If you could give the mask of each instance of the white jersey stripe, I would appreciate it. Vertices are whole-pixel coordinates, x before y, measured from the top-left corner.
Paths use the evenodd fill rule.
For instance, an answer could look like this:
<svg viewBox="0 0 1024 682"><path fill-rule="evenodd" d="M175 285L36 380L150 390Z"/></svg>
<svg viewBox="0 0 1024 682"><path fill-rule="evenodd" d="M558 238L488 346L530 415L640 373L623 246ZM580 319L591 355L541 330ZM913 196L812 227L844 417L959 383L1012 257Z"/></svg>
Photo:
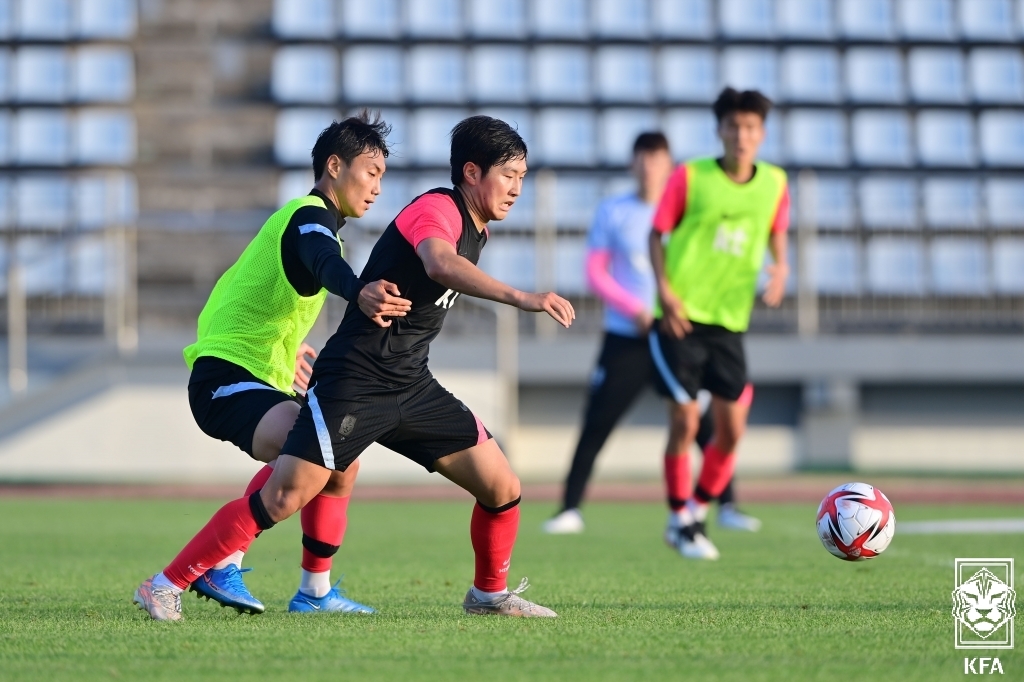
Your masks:
<svg viewBox="0 0 1024 682"><path fill-rule="evenodd" d="M314 392L314 387L310 387L307 392L306 396L311 412L321 449L325 467L332 470L335 469L335 461L330 433L328 429L317 398Z"/></svg>
<svg viewBox="0 0 1024 682"><path fill-rule="evenodd" d="M235 384L219 387L213 394L212 399L227 397L237 393L252 390L272 390L276 391L278 389L256 382L241 382Z"/></svg>
<svg viewBox="0 0 1024 682"><path fill-rule="evenodd" d="M657 332L653 330L649 334L649 344L652 357L659 374L671 393L675 402L681 405L685 405L692 401L692 398L679 382L671 371L664 356L659 344Z"/></svg>

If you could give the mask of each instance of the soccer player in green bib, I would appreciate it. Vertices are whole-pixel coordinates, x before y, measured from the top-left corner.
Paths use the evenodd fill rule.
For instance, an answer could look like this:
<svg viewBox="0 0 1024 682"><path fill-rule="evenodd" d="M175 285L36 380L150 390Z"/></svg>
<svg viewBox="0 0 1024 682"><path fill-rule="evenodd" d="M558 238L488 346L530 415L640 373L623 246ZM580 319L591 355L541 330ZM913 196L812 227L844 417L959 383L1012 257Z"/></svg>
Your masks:
<svg viewBox="0 0 1024 682"><path fill-rule="evenodd" d="M290 201L270 217L238 259L217 282L199 318L196 342L183 350L190 371L189 402L198 426L209 436L232 443L265 466L251 479L247 495L264 487L304 399L293 387L305 393L311 369L306 357L316 353L303 342L320 312L329 291L357 304L361 312L380 327L390 326L392 317L403 317L411 306L392 283L380 280L367 284L358 279L343 257L339 232L347 217L362 217L380 193L388 150L388 124L365 113L329 125L319 136L311 152L315 183L310 194ZM331 561L345 533L348 501L359 468L355 465L343 472L334 471L325 488L302 509L302 575L299 590L289 605L289 611L373 613L373 609L348 599L330 580ZM242 612L263 613L264 605L249 592L242 579L241 561L247 546L214 565L189 567L198 578L190 586L196 593ZM179 608L162 596L181 589L150 578L137 590L134 601L156 618L180 619Z"/></svg>
<svg viewBox="0 0 1024 682"><path fill-rule="evenodd" d="M654 314L658 321L648 337L661 391L670 401L670 428L664 463L670 513L664 539L684 557L716 560L720 553L706 536L705 521L709 501L721 494L734 472L737 445L746 427L750 401L741 399L748 384L743 336L747 329L767 248L774 259L763 300L774 308L783 301L788 273L787 242L789 203L786 174L782 169L757 159L771 102L759 92L724 89L713 106L724 151L723 157L691 160L679 166L670 179L654 217L650 246L659 302ZM699 428L700 408L695 398L702 387L711 393L715 433L705 452L697 487L692 487L689 452Z"/></svg>

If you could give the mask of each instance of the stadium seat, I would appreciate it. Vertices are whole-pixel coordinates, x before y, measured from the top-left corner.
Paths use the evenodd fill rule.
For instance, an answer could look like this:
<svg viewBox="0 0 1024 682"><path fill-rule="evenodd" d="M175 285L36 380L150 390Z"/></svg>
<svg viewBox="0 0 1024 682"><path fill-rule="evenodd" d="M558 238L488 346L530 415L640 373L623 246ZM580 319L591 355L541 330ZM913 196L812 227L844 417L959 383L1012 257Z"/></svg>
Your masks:
<svg viewBox="0 0 1024 682"><path fill-rule="evenodd" d="M969 66L972 94L975 101L988 104L1015 104L1024 103L1024 57L1019 49L999 48L978 48L970 51Z"/></svg>
<svg viewBox="0 0 1024 682"><path fill-rule="evenodd" d="M648 37L650 32L650 9L648 0L596 0L593 4L593 15L594 33L598 36L604 38L619 38L644 39Z"/></svg>
<svg viewBox="0 0 1024 682"><path fill-rule="evenodd" d="M278 196L277 207L281 207L289 201L308 193L313 183L312 169L292 170L281 172L278 181ZM374 206L375 210L386 192L382 192ZM389 172L387 176L389 187L393 175Z"/></svg>
<svg viewBox="0 0 1024 682"><path fill-rule="evenodd" d="M855 239L848 237L823 237L818 238L814 248L813 279L816 289L820 294L833 295L856 295L860 292L861 282L861 268L859 247Z"/></svg>
<svg viewBox="0 0 1024 682"><path fill-rule="evenodd" d="M97 230L109 225L126 225L134 223L137 218L137 190L134 176L127 173L105 173L101 175L86 174L76 179L73 190L73 210L74 224L81 230Z"/></svg>
<svg viewBox="0 0 1024 682"><path fill-rule="evenodd" d="M560 235L556 241L555 256L555 288L562 296L577 296L589 293L585 270L586 252L586 239L582 237Z"/></svg>
<svg viewBox="0 0 1024 682"><path fill-rule="evenodd" d="M15 248L16 257L21 269L23 287L26 295L34 296L58 295L66 291L68 265L65 244L50 237L31 236L18 238Z"/></svg>
<svg viewBox="0 0 1024 682"><path fill-rule="evenodd" d="M715 17L711 0L652 0L653 10L653 33L665 38L712 38L716 33Z"/></svg>
<svg viewBox="0 0 1024 682"><path fill-rule="evenodd" d="M571 38L580 39L588 37L590 22L588 0L531 0L532 33L541 38Z"/></svg>
<svg viewBox="0 0 1024 682"><path fill-rule="evenodd" d="M416 0L412 2L405 2L405 8L406 30L407 34L416 38L458 38L463 34L461 0Z"/></svg>
<svg viewBox="0 0 1024 682"><path fill-rule="evenodd" d="M318 136L330 123L338 118L338 112L332 109L312 108L297 108L278 111L275 127L274 149L277 162L285 166L307 166L310 162L310 152Z"/></svg>
<svg viewBox="0 0 1024 682"><path fill-rule="evenodd" d="M876 294L889 295L920 296L925 290L924 254L922 245L919 240L896 237L876 237L869 240L866 250L866 284L869 291Z"/></svg>
<svg viewBox="0 0 1024 682"><path fill-rule="evenodd" d="M75 60L74 79L74 92L77 100L87 102L128 102L134 97L135 89L134 58L130 49L119 47L95 46L79 47Z"/></svg>
<svg viewBox="0 0 1024 682"><path fill-rule="evenodd" d="M663 117L663 130L668 138L673 156L678 161L696 157L721 154L721 144L717 136L717 127L713 113L706 109L670 109Z"/></svg>
<svg viewBox="0 0 1024 682"><path fill-rule="evenodd" d="M387 160L388 166L396 168L406 166L412 163L411 135L409 131L409 110L398 108L382 108L380 112L383 119L392 128L388 138L388 142L391 153Z"/></svg>
<svg viewBox="0 0 1024 682"><path fill-rule="evenodd" d="M771 38L774 34L774 16L772 0L721 0L719 4L719 16L721 24L721 34L727 38Z"/></svg>
<svg viewBox="0 0 1024 682"><path fill-rule="evenodd" d="M13 70L14 62L10 50L6 49L0 49L0 102L5 102L14 98L14 77Z"/></svg>
<svg viewBox="0 0 1024 682"><path fill-rule="evenodd" d="M13 11L14 9L12 0L0 0L0 40L10 40L15 34L16 27L15 26Z"/></svg>
<svg viewBox="0 0 1024 682"><path fill-rule="evenodd" d="M72 157L72 130L71 117L68 112L57 109L22 109L14 116L13 137L15 141L14 152L14 161L20 165L61 166L69 164Z"/></svg>
<svg viewBox="0 0 1024 682"><path fill-rule="evenodd" d="M996 293L1014 295L1024 294L1024 238L1005 237L993 240L991 251L992 279L992 286Z"/></svg>
<svg viewBox="0 0 1024 682"><path fill-rule="evenodd" d="M870 109L859 109L852 114L852 141L853 159L860 166L907 167L913 165L914 159L912 144L912 128L908 113L900 110Z"/></svg>
<svg viewBox="0 0 1024 682"><path fill-rule="evenodd" d="M920 226L918 214L919 199L917 183L911 177L901 176L878 175L866 177L859 182L859 198L861 221L866 228L876 230L901 229L914 229Z"/></svg>
<svg viewBox="0 0 1024 682"><path fill-rule="evenodd" d="M555 217L558 228L563 229L583 230L588 228L593 218L594 213L602 197L602 184L600 180L590 175L577 175L570 173L560 173L557 178L556 192L557 200L555 207Z"/></svg>
<svg viewBox="0 0 1024 682"><path fill-rule="evenodd" d="M530 291L536 290L536 253L535 240L531 237L496 235L487 241L489 242L480 257L479 266L491 276L515 288Z"/></svg>
<svg viewBox="0 0 1024 682"><path fill-rule="evenodd" d="M531 88L534 98L543 102L564 102L583 103L589 101L591 94L590 81L591 77L588 51L582 48L546 46L537 48L533 52L531 64Z"/></svg>
<svg viewBox="0 0 1024 682"><path fill-rule="evenodd" d="M787 158L793 163L820 166L845 166L848 162L849 156L846 143L847 135L845 116L839 111L793 109L787 115L785 125L785 134Z"/></svg>
<svg viewBox="0 0 1024 682"><path fill-rule="evenodd" d="M1024 228L1024 176L1003 178L990 178L985 181L985 205L988 225L998 229L1017 228Z"/></svg>
<svg viewBox="0 0 1024 682"><path fill-rule="evenodd" d="M975 165L977 156L975 151L974 136L974 121L969 112L923 110L918 113L916 122L917 130L917 146L919 159L922 164L928 166L944 166L967 167Z"/></svg>
<svg viewBox="0 0 1024 682"><path fill-rule="evenodd" d="M524 38L527 32L526 0L470 0L468 9L469 13L468 28L470 33L476 37L492 38L519 39Z"/></svg>
<svg viewBox="0 0 1024 682"><path fill-rule="evenodd" d="M849 48L846 54L846 64L845 73L848 96L853 102L901 103L905 98L902 60L898 50L889 48L865 47Z"/></svg>
<svg viewBox="0 0 1024 682"><path fill-rule="evenodd" d="M418 45L408 51L406 61L406 91L412 100L418 102L461 103L465 98L465 77L464 54L462 48L431 45Z"/></svg>
<svg viewBox="0 0 1024 682"><path fill-rule="evenodd" d="M771 98L775 98L778 88L777 61L775 51L769 48L751 47L731 47L723 50L721 58L721 86L730 86L739 90L756 89Z"/></svg>
<svg viewBox="0 0 1024 682"><path fill-rule="evenodd" d="M914 48L909 51L908 64L910 97L917 102L928 103L961 104L967 102L967 91L964 61L962 52L958 49L936 48Z"/></svg>
<svg viewBox="0 0 1024 682"><path fill-rule="evenodd" d="M71 94L71 79L70 56L67 50L61 48L45 47L22 47L15 52L14 62L14 85L15 99L22 102L41 103L59 103L69 101Z"/></svg>
<svg viewBox="0 0 1024 682"><path fill-rule="evenodd" d="M297 103L330 104L337 100L339 92L338 61L338 54L333 48L317 46L288 46L277 49L274 55L271 76L271 93L276 101L284 103Z"/></svg>
<svg viewBox="0 0 1024 682"><path fill-rule="evenodd" d="M759 151L759 158L763 160L777 165L781 165L787 162L787 158L785 149L782 119L778 114L774 115L769 115L765 125L765 138Z"/></svg>
<svg viewBox="0 0 1024 682"><path fill-rule="evenodd" d="M529 86L526 51L521 48L502 45L483 45L472 48L469 60L469 88L471 98L478 102L506 102L519 103L529 99Z"/></svg>
<svg viewBox="0 0 1024 682"><path fill-rule="evenodd" d="M783 100L791 102L809 102L838 103L842 97L840 66L839 56L835 50L824 48L802 47L792 47L783 50L781 58L781 94Z"/></svg>
<svg viewBox="0 0 1024 682"><path fill-rule="evenodd" d="M96 296L101 295L105 292L107 283L107 258L105 242L102 238L92 237L86 237L73 240L67 245L68 251L68 277L67 286L69 291L74 294L84 296Z"/></svg>
<svg viewBox="0 0 1024 682"><path fill-rule="evenodd" d="M72 223L72 185L70 179L65 176L59 176L38 174L20 175L15 179L14 192L14 220L18 227L51 230L61 230Z"/></svg>
<svg viewBox="0 0 1024 682"><path fill-rule="evenodd" d="M137 29L137 21L136 0L78 0L77 28L76 32L79 37L92 40L113 39L127 40L133 37Z"/></svg>
<svg viewBox="0 0 1024 682"><path fill-rule="evenodd" d="M964 37L969 40L982 41L1012 41L1015 37L1014 25L1015 21L1012 0L962 0L958 3L960 28Z"/></svg>
<svg viewBox="0 0 1024 682"><path fill-rule="evenodd" d="M594 114L590 110L578 109L546 108L539 111L536 120L539 160L542 164L584 166L595 164L597 158Z"/></svg>
<svg viewBox="0 0 1024 682"><path fill-rule="evenodd" d="M14 211L13 192L13 184L10 178L6 176L0 176L0 230L5 230L10 228L12 224Z"/></svg>
<svg viewBox="0 0 1024 682"><path fill-rule="evenodd" d="M782 37L789 38L830 40L835 36L835 20L832 0L776 0L776 33Z"/></svg>
<svg viewBox="0 0 1024 682"><path fill-rule="evenodd" d="M851 230L855 224L856 209L852 181L845 176L823 175L819 174L816 178L815 199L814 204L810 209L817 228ZM791 176L789 187L791 198L791 217L792 229L796 229L803 198L800 194L800 184L798 178Z"/></svg>
<svg viewBox="0 0 1024 682"><path fill-rule="evenodd" d="M982 112L979 117L981 157L986 165L1001 167L1020 167L1022 158L1024 158L1024 112L1008 110L991 110Z"/></svg>
<svg viewBox="0 0 1024 682"><path fill-rule="evenodd" d="M73 35L75 9L73 0L11 0L11 4L17 6L14 15L17 21L17 35L23 39L36 40L67 40Z"/></svg>
<svg viewBox="0 0 1024 682"><path fill-rule="evenodd" d="M844 37L853 39L890 40L896 35L892 0L838 0L838 13L840 32Z"/></svg>
<svg viewBox="0 0 1024 682"><path fill-rule="evenodd" d="M405 98L404 81L404 62L403 53L398 49L390 47L368 46L350 47L345 51L342 63L343 72L342 83L345 100L351 102L399 103Z"/></svg>
<svg viewBox="0 0 1024 682"><path fill-rule="evenodd" d="M0 165L7 165L12 163L14 145L12 125L12 117L10 112L6 110L0 110Z"/></svg>
<svg viewBox="0 0 1024 682"><path fill-rule="evenodd" d="M608 108L601 113L600 124L600 148L601 160L606 164L616 166L627 166L631 163L633 143L639 133L659 129L656 113L648 108L641 109L629 108Z"/></svg>
<svg viewBox="0 0 1024 682"><path fill-rule="evenodd" d="M964 178L931 177L924 180L923 189L925 223L930 227L942 229L972 229L981 227L981 194L979 182L975 179Z"/></svg>
<svg viewBox="0 0 1024 682"><path fill-rule="evenodd" d="M272 29L277 36L288 39L328 39L335 36L337 23L335 16L335 0L274 0L272 19Z"/></svg>
<svg viewBox="0 0 1024 682"><path fill-rule="evenodd" d="M954 9L954 0L899 0L897 11L900 32L903 37L916 40L951 41L957 38L957 24Z"/></svg>
<svg viewBox="0 0 1024 682"><path fill-rule="evenodd" d="M133 163L136 157L136 127L134 115L130 111L103 109L84 109L79 111L76 121L75 143L77 163L84 165L127 165Z"/></svg>
<svg viewBox="0 0 1024 682"><path fill-rule="evenodd" d="M362 38L396 38L400 36L402 29L401 19L402 13L400 0L374 0L370 2L363 0L342 0L340 27L343 34L349 37Z"/></svg>
<svg viewBox="0 0 1024 682"><path fill-rule="evenodd" d="M608 102L649 102L654 96L654 71L651 51L642 47L601 47L596 52L595 61L597 96L602 100Z"/></svg>
<svg viewBox="0 0 1024 682"><path fill-rule="evenodd" d="M658 87L660 97L671 102L713 102L719 90L719 84L715 52L705 47L664 47L660 52L658 62Z"/></svg>
<svg viewBox="0 0 1024 682"><path fill-rule="evenodd" d="M983 239L944 237L935 239L930 243L930 284L933 292L940 295L958 296L985 295L989 290L988 276L989 272L987 248Z"/></svg>
<svg viewBox="0 0 1024 682"><path fill-rule="evenodd" d="M448 167L450 154L449 134L452 128L466 116L467 112L461 109L433 108L421 108L413 111L410 117L410 147L412 162L422 166Z"/></svg>

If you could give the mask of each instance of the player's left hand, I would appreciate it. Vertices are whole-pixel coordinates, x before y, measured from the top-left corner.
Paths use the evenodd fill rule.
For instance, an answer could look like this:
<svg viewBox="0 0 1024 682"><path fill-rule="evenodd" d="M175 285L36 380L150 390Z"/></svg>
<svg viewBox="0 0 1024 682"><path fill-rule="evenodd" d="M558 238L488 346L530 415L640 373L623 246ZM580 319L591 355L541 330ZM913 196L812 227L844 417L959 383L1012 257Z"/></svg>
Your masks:
<svg viewBox="0 0 1024 682"><path fill-rule="evenodd" d="M767 266L767 270L770 278L766 287L762 300L770 307L778 307L782 302L785 295L786 283L790 272L788 264L784 263L779 263Z"/></svg>
<svg viewBox="0 0 1024 682"><path fill-rule="evenodd" d="M295 373L293 381L294 386L298 388L300 392L304 394L308 389L309 380L312 373L312 366L310 359L314 360L317 356L315 349L303 342L299 348L296 356Z"/></svg>

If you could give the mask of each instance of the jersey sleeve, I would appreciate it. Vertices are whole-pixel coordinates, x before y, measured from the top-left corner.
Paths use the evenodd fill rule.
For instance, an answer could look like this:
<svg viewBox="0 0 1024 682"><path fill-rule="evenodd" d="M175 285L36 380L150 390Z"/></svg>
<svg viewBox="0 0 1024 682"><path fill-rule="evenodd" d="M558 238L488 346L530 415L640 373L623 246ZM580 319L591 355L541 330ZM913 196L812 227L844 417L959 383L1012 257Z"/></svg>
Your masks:
<svg viewBox="0 0 1024 682"><path fill-rule="evenodd" d="M773 234L785 232L788 230L790 221L790 212L791 206L789 188L787 183L779 200L779 201L772 224L771 230Z"/></svg>
<svg viewBox="0 0 1024 682"><path fill-rule="evenodd" d="M398 230L414 249L427 238L438 238L446 241L456 248L462 231L462 217L453 199L445 194L425 194L404 209L395 220Z"/></svg>
<svg viewBox="0 0 1024 682"><path fill-rule="evenodd" d="M298 225L297 254L301 262L320 284L330 292L351 302L355 300L365 283L356 276L351 267L341 255L339 244L335 236L326 227L315 224Z"/></svg>
<svg viewBox="0 0 1024 682"><path fill-rule="evenodd" d="M662 234L669 233L677 227L685 214L687 193L687 168L685 164L681 164L671 175L661 199L656 210L653 222L653 229Z"/></svg>

